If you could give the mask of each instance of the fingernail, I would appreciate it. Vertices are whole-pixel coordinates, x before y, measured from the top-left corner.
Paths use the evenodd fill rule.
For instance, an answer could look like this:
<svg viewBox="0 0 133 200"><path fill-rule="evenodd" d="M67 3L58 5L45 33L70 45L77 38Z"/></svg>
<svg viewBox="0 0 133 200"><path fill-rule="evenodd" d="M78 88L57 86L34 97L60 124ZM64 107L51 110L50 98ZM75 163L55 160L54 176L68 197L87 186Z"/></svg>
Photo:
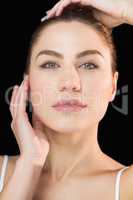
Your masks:
<svg viewBox="0 0 133 200"><path fill-rule="evenodd" d="M48 19L48 16L44 16L41 20L41 22L42 22Z"/></svg>
<svg viewBox="0 0 133 200"><path fill-rule="evenodd" d="M13 88L13 90L17 89L18 87L16 84Z"/></svg>
<svg viewBox="0 0 133 200"><path fill-rule="evenodd" d="M45 14L47 14L51 11L49 10L45 12L47 13Z"/></svg>

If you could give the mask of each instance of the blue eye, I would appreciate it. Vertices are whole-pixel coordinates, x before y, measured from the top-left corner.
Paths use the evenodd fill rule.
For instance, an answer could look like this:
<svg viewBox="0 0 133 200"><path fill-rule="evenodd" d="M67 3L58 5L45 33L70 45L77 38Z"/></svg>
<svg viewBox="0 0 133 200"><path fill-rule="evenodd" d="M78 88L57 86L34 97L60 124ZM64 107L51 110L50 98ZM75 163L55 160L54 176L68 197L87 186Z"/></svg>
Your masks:
<svg viewBox="0 0 133 200"><path fill-rule="evenodd" d="M89 70L94 69L99 67L95 64L91 63L87 63L83 64L84 65L87 67L83 67L88 69L91 69ZM82 66L83 65L81 65L81 66Z"/></svg>

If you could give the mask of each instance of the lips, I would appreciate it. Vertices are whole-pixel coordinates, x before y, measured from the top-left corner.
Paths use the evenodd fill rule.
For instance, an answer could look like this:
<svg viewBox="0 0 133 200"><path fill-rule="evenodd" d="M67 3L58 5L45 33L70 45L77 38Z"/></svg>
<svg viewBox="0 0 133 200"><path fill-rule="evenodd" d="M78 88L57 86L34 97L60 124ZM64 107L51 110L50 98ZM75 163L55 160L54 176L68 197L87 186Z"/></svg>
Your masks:
<svg viewBox="0 0 133 200"><path fill-rule="evenodd" d="M84 104L81 102L77 100L73 99L69 100L62 100L53 105L53 107L67 106L68 106L77 107L75 106L83 108L87 106L88 105Z"/></svg>

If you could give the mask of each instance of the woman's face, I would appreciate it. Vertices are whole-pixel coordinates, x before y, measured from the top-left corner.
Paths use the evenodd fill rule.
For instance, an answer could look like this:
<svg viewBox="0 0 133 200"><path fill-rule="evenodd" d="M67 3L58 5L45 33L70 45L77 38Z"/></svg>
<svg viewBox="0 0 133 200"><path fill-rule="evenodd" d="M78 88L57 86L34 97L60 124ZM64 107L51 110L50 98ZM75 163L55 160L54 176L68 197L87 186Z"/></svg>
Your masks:
<svg viewBox="0 0 133 200"><path fill-rule="evenodd" d="M29 74L30 84L30 92L33 109L33 113L37 115L47 127L61 133L69 133L89 130L89 128L99 123L99 122L103 117L107 109L109 101L112 101L115 95L118 73L112 75L111 62L111 56L109 48L106 46L101 37L92 27L79 22L74 21L69 23L63 22L59 22L46 28L42 32L32 51L31 62ZM60 112L55 110L52 106L60 100L64 99L76 99L87 105L86 108L78 112ZM87 49L88 53L76 56Z"/></svg>

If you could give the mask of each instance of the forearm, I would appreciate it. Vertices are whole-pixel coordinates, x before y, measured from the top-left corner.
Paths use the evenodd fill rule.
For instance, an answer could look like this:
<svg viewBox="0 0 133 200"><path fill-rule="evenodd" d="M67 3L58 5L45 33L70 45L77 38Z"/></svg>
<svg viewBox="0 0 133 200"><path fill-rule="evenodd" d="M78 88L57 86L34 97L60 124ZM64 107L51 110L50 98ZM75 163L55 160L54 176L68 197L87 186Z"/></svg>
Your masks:
<svg viewBox="0 0 133 200"><path fill-rule="evenodd" d="M12 199L17 200L32 200L40 175L41 171L41 167L39 166L34 165L31 160L26 159L22 158L22 159L20 158L17 162L12 176L9 182L5 186L3 191L0 195L0 199L3 200L8 200Z"/></svg>

